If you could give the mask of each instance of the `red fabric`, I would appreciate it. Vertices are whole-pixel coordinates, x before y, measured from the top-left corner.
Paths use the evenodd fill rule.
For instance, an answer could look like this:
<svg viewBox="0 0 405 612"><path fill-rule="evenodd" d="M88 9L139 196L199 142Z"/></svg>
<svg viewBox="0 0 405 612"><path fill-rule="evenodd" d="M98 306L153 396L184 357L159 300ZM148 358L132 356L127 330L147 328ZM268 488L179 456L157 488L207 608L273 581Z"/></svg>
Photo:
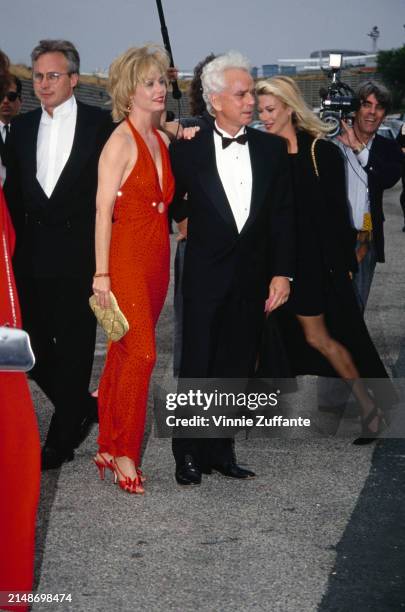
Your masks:
<svg viewBox="0 0 405 612"><path fill-rule="evenodd" d="M155 327L166 296L169 280L170 251L167 210L174 194L174 182L167 148L156 131L159 140L162 162L163 184L161 190L155 164L145 143L129 121L138 149L137 161L130 175L118 193L114 211L114 219L110 249L110 262L111 288L131 328L120 341L111 343L99 387L99 447L101 452L107 452L115 456L128 456L139 466L141 446L144 430L149 381L156 360L155 337Z"/></svg>
<svg viewBox="0 0 405 612"><path fill-rule="evenodd" d="M1 610L27 610L29 606L4 606L4 592L13 591L31 591L33 577L35 524L39 493L40 473L40 446L37 422L25 374L0 372L0 567L0 591L3 595L0 605ZM0 326L7 322L12 323L12 316L3 244L3 234L6 238L9 260L11 266L11 253L14 247L15 237L2 191L0 186ZM21 326L21 318L18 304L16 302L17 326ZM12 278L14 295L16 297L16 289Z"/></svg>

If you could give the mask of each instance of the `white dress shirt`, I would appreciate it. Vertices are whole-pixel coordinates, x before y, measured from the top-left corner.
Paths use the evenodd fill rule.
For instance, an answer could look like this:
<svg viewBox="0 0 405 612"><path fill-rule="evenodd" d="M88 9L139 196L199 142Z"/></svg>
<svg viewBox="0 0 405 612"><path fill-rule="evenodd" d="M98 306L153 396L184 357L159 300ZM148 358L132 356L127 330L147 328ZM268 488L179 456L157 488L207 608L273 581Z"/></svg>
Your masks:
<svg viewBox="0 0 405 612"><path fill-rule="evenodd" d="M249 215L250 210L252 187L252 173L250 156L248 143L242 145L236 142L231 143L226 149L222 148L222 137L214 131L214 139L217 169L229 203L239 232L240 233ZM236 135L232 136L226 133L215 123L216 129L225 136L231 138L235 138L246 131L243 126Z"/></svg>
<svg viewBox="0 0 405 612"><path fill-rule="evenodd" d="M8 124L6 124L0 120L0 132L3 142L5 142L7 134L9 129Z"/></svg>
<svg viewBox="0 0 405 612"><path fill-rule="evenodd" d="M77 105L74 95L53 110L53 117L43 108L38 134L37 145L37 179L47 196L50 197L70 155L73 143L76 124L77 112Z"/></svg>
<svg viewBox="0 0 405 612"><path fill-rule="evenodd" d="M342 151L344 156L346 169L347 192L350 205L350 212L353 227L358 230L362 230L364 219L364 214L370 212L370 205L368 183L368 174L364 169L368 163L370 151L374 136L362 151L356 155L351 148L336 140L336 142Z"/></svg>
<svg viewBox="0 0 405 612"><path fill-rule="evenodd" d="M7 124L3 123L0 119L0 136L3 142L5 142L7 131L8 129ZM0 156L0 184L3 185L5 180L6 174L6 167L4 166Z"/></svg>

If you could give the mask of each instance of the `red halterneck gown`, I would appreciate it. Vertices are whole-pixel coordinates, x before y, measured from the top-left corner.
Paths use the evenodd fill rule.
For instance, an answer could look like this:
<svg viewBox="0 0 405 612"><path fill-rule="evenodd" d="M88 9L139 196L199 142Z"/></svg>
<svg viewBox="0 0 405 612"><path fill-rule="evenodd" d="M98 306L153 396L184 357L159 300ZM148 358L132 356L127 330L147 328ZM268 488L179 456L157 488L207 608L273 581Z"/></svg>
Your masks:
<svg viewBox="0 0 405 612"><path fill-rule="evenodd" d="M110 251L110 265L111 289L128 321L130 329L120 341L111 343L107 355L106 362L99 386L99 450L115 456L128 456L139 466L145 421L149 382L156 359L155 327L166 297L169 280L170 252L167 209L174 195L174 180L171 170L168 150L158 132L154 131L159 141L162 163L162 189L160 184L156 166L146 144L129 120L127 121L137 145L138 153L137 161L129 176L118 192L114 210Z"/></svg>

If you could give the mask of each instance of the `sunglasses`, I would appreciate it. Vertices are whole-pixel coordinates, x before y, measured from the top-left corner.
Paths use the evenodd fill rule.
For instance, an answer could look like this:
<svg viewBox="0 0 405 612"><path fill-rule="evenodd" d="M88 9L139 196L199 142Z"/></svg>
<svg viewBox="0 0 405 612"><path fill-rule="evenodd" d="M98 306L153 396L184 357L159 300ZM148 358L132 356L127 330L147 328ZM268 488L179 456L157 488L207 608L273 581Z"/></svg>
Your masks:
<svg viewBox="0 0 405 612"><path fill-rule="evenodd" d="M10 102L14 102L20 97L18 93L13 91L10 91L5 94L4 98L7 98Z"/></svg>

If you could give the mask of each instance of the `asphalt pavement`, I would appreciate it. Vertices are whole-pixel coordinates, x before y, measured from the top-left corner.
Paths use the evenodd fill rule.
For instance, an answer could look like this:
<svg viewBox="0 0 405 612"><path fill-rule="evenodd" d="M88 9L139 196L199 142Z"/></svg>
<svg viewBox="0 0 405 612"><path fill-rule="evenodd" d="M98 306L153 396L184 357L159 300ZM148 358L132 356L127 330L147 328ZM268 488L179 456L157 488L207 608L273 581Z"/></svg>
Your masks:
<svg viewBox="0 0 405 612"><path fill-rule="evenodd" d="M250 482L235 482L217 475L205 476L201 487L185 490L176 485L169 440L155 438L153 433L150 398L143 464L147 479L145 496L129 495L114 487L110 478L101 483L91 459L96 449L96 427L77 452L75 460L43 475L37 534L36 591L40 594L71 594L70 601L34 604L33 611L82 612L187 611L352 612L398 612L405 608L405 441L400 439L385 440L365 447L354 447L349 439L240 439L237 444L238 462L255 470L258 477ZM398 186L388 192L385 197L387 264L378 265L366 316L369 330L388 370L396 379L405 379L405 238ZM158 362L152 379L158 383L172 371L172 285L157 331ZM32 385L42 440L53 409L36 386ZM105 341L99 333L92 386L96 388L105 353Z"/></svg>

